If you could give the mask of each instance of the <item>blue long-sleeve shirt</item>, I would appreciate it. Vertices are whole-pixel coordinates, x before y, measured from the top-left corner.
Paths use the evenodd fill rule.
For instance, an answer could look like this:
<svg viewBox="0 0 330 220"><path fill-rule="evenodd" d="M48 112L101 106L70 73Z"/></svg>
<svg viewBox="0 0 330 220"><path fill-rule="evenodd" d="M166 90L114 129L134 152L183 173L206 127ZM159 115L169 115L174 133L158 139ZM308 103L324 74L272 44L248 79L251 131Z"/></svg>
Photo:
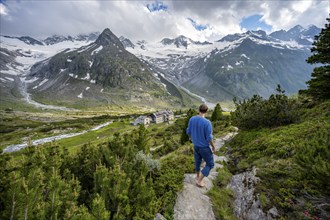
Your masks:
<svg viewBox="0 0 330 220"><path fill-rule="evenodd" d="M209 145L212 140L212 126L211 122L207 119L200 116L194 116L190 118L186 132L191 138L193 143L195 147L209 147Z"/></svg>

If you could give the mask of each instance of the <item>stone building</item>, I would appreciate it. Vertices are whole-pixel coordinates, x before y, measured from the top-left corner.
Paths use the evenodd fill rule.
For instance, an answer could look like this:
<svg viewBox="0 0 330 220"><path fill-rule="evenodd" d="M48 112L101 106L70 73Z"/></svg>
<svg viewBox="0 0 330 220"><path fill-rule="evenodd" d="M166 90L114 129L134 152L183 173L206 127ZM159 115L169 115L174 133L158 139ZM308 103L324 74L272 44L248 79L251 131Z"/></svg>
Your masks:
<svg viewBox="0 0 330 220"><path fill-rule="evenodd" d="M159 111L152 114L151 115L152 122L157 124L160 123L167 122L171 120L174 120L174 113L170 110L162 110L164 111Z"/></svg>
<svg viewBox="0 0 330 220"><path fill-rule="evenodd" d="M134 120L131 124L135 126L138 125L142 124L147 125L149 125L151 122L151 118L147 116L140 116Z"/></svg>

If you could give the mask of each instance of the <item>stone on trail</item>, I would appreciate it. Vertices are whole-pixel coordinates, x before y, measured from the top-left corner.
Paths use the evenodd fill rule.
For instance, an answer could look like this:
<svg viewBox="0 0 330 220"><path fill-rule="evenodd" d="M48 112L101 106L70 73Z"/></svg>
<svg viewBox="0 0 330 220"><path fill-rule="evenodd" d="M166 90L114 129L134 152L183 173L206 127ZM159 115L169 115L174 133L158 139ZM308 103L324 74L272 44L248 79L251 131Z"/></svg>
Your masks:
<svg viewBox="0 0 330 220"><path fill-rule="evenodd" d="M215 219L213 211L211 202L208 196L204 194L213 186L212 182L209 178L205 177L204 179L205 187L198 187L196 184L196 174L184 174L184 186L182 191L178 195L175 207L174 208L174 219L181 220L189 219L190 220L211 219Z"/></svg>

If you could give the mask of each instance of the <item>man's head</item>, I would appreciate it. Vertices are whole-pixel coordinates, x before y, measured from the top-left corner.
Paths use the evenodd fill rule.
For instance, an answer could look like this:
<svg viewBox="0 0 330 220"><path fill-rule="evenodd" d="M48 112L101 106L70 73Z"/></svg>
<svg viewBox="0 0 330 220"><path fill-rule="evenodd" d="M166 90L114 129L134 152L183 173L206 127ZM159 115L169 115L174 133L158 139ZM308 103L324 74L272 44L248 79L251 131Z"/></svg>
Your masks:
<svg viewBox="0 0 330 220"><path fill-rule="evenodd" d="M209 107L205 104L203 104L199 106L199 112L203 114L205 114L207 112L208 108Z"/></svg>

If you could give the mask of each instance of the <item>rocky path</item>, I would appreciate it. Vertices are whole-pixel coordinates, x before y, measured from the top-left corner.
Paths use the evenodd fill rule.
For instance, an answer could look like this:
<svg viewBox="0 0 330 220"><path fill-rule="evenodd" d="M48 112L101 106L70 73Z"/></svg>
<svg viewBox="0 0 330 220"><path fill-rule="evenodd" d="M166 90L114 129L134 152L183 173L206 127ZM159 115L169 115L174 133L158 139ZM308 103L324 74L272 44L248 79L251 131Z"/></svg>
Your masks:
<svg viewBox="0 0 330 220"><path fill-rule="evenodd" d="M205 184L206 186L202 188L196 186L195 182L196 174L185 174L184 179L184 186L182 190L178 194L176 202L174 209L174 220L192 220L194 219L199 220L211 220L215 219L215 217L212 208L212 204L209 197L206 194L213 186L212 180L214 180L218 174L216 171L217 169L222 167L222 165L218 163L226 160L226 157L218 156L214 155L215 166L208 177L204 178ZM225 142L235 136L238 132L230 133L223 137L215 140L215 146L217 151L223 146Z"/></svg>

